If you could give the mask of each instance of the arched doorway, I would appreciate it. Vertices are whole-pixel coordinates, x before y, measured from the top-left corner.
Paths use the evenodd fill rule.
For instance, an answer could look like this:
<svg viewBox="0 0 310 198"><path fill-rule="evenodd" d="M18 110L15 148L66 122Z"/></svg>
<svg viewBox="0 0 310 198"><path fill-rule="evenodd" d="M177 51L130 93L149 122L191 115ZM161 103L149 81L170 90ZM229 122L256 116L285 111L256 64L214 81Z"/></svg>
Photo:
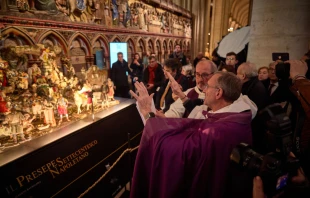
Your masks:
<svg viewBox="0 0 310 198"><path fill-rule="evenodd" d="M126 61L128 61L128 65L130 65L134 57L135 52L136 54L135 50L134 41L133 43L132 39L128 39L127 44L127 49L128 47L127 51L128 55L127 56L128 60ZM140 57L142 57L141 55L140 53Z"/></svg>
<svg viewBox="0 0 310 198"><path fill-rule="evenodd" d="M38 41L39 43L44 45L46 47L44 48L49 48L50 50L54 50L54 51L56 55L56 64L59 66L61 66L61 70L66 77L67 73L67 68L64 68L64 67L61 62L61 58L66 56L67 58L68 56L67 48L68 50L67 44L63 37L61 35L54 31L50 30L51 31L48 31L41 36Z"/></svg>
<svg viewBox="0 0 310 198"><path fill-rule="evenodd" d="M78 35L72 38L71 41L69 45L70 47L70 55L72 64L76 72L87 71L88 67L94 62L89 60L88 59L91 54L90 51L90 45L86 39L81 35ZM90 57L91 59L94 57Z"/></svg>
<svg viewBox="0 0 310 198"><path fill-rule="evenodd" d="M94 64L98 66L99 69L104 69L108 68L107 65L108 64L106 58L107 60L108 50L107 44L104 39L101 36L95 40L92 45L93 47L92 54L93 52L94 60Z"/></svg>
<svg viewBox="0 0 310 198"><path fill-rule="evenodd" d="M145 45L142 39L141 39L138 41L137 52L142 54L144 51L146 53L147 52L145 48Z"/></svg>
<svg viewBox="0 0 310 198"><path fill-rule="evenodd" d="M1 32L2 34L2 45L0 46L1 54L2 58L8 62L11 68L15 68L15 69L23 71L27 71L27 69L30 65L34 63L33 59L37 59L40 55L40 49L35 50L36 54L35 52L34 54L34 50L29 50L35 45L34 42L26 33L19 29L14 27L10 27L6 29L5 29ZM33 51L33 52L29 52L29 51Z"/></svg>
<svg viewBox="0 0 310 198"><path fill-rule="evenodd" d="M174 48L172 40L170 40L169 43L168 47L169 53L168 51L169 54L173 53Z"/></svg>
<svg viewBox="0 0 310 198"><path fill-rule="evenodd" d="M168 59L169 52L168 49L167 41L165 40L164 39L163 44L164 56L164 60Z"/></svg>
<svg viewBox="0 0 310 198"><path fill-rule="evenodd" d="M156 48L156 52L158 56L158 61L162 63L163 62L162 57L162 52L161 45L159 40L156 40L155 44Z"/></svg>

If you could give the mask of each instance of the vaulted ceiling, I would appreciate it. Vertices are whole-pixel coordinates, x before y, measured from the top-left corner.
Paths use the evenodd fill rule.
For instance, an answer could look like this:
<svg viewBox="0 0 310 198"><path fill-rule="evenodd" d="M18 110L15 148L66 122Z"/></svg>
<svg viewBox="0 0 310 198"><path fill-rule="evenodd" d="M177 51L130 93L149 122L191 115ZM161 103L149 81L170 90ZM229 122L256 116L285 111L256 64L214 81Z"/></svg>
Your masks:
<svg viewBox="0 0 310 198"><path fill-rule="evenodd" d="M240 26L245 26L249 24L249 18L250 4L250 0L229 0L232 2L231 13L232 21L236 21Z"/></svg>

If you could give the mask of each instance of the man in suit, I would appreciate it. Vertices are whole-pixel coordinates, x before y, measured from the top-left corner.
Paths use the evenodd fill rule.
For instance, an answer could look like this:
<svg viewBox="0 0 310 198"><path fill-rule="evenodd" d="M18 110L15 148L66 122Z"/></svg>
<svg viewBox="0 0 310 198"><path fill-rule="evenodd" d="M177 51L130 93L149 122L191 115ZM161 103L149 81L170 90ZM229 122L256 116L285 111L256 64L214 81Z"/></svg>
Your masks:
<svg viewBox="0 0 310 198"><path fill-rule="evenodd" d="M289 87L288 82L284 79L279 80L276 75L276 71L275 70L276 66L278 63L276 62L270 63L268 73L269 78L263 81L262 82L267 90L268 90L269 99L268 100L268 104L281 103L283 104L283 108L285 106L285 102L288 100L289 94Z"/></svg>
<svg viewBox="0 0 310 198"><path fill-rule="evenodd" d="M115 87L115 96L120 97L126 98L130 98L129 93L129 87L127 74L131 74L130 68L129 70L128 64L123 58L123 53L121 52L117 52L118 60L112 64L111 73L111 79L114 83Z"/></svg>

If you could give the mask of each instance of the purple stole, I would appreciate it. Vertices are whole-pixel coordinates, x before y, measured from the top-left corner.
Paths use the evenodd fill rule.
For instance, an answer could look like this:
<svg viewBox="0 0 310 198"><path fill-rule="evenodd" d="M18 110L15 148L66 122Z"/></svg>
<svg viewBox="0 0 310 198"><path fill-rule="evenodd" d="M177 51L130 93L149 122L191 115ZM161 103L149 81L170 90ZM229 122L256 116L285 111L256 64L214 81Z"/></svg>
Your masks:
<svg viewBox="0 0 310 198"><path fill-rule="evenodd" d="M199 94L195 91L195 86L192 90L187 93L187 97L192 101L198 99ZM183 116L183 118L187 118L189 116L190 112L189 113L186 109Z"/></svg>

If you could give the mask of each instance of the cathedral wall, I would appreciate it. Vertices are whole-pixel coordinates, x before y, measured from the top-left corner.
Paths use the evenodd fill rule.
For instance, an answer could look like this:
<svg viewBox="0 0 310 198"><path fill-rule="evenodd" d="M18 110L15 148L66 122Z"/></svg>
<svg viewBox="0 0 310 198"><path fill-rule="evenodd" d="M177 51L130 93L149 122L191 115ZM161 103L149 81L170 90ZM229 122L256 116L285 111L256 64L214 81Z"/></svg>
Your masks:
<svg viewBox="0 0 310 198"><path fill-rule="evenodd" d="M141 57L147 53L155 52L158 56L159 61L163 62L174 49L175 44L180 44L184 53L188 55L190 53L191 39L191 28L192 20L189 12L174 4L170 1L101 0L2 0L0 6L1 50L9 47L13 47L17 54L27 54L28 64L36 63L40 64L39 56L41 50L32 47L37 44L41 44L50 48L57 54L57 61L60 65L61 57L69 57L78 73L82 67L88 68L95 63L96 56L96 52L101 51L104 67L108 69L110 60L109 47L109 42L128 42L128 62L131 62L134 53L139 53ZM15 60L9 60L13 65Z"/></svg>

